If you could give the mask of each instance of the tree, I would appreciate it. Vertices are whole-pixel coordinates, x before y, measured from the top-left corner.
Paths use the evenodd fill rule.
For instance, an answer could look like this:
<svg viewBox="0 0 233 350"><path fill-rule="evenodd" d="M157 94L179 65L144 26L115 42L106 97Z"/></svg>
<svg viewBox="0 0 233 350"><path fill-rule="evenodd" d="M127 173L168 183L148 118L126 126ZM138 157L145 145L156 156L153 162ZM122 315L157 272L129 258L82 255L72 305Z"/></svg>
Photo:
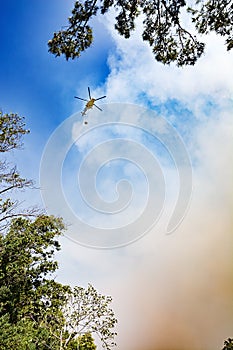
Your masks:
<svg viewBox="0 0 233 350"><path fill-rule="evenodd" d="M59 316L56 315L51 324L51 319L49 319L45 327L50 328L50 332L55 339L59 340L62 347L62 349L67 349L72 345L74 340L78 337L78 343L82 350L95 349L95 348L91 339L91 334L96 334L99 338L104 349L108 350L115 345L114 338L116 334L113 330L117 322L117 321L112 310L109 305L113 299L109 296L104 296L98 293L94 287L89 284L87 289L77 286L67 291L65 295L65 301L62 307L62 314L63 320L61 320ZM86 343L90 347L85 347Z"/></svg>
<svg viewBox="0 0 233 350"><path fill-rule="evenodd" d="M15 324L11 324L7 316L2 316L0 319L0 349L8 350L12 349L23 350L64 350L62 349L71 350L96 350L96 346L92 337L90 333L87 333L78 337L77 339L73 339L66 347L53 339L52 339L48 329L40 327L35 327L35 323L29 319L23 319L19 321Z"/></svg>
<svg viewBox="0 0 233 350"><path fill-rule="evenodd" d="M12 199L12 195L15 190L21 190L33 187L33 181L21 177L17 170L16 166L12 166L5 160L0 160L0 232L4 233L9 224L11 219L18 216L24 216L28 217L31 216L35 217L39 212L37 208L21 209L19 200ZM24 118L14 113L4 114L0 110L0 153L9 154L9 152L22 147L22 136L29 133L29 130L25 129ZM9 194L11 194L11 198L9 198Z"/></svg>
<svg viewBox="0 0 233 350"><path fill-rule="evenodd" d="M8 350L12 349L23 350L41 350L50 349L56 350L51 343L48 331L45 329L35 327L35 322L29 319L25 318L22 319L15 324L10 323L8 316L4 315L4 316L0 317L0 330L1 328L0 337L0 349Z"/></svg>
<svg viewBox="0 0 233 350"><path fill-rule="evenodd" d="M86 333L78 338L78 342L79 348L77 349L82 350L96 350L96 344L95 346L94 341L91 335L91 333Z"/></svg>
<svg viewBox="0 0 233 350"><path fill-rule="evenodd" d="M30 350L36 345L36 349L50 348L54 350L73 349L79 344L84 350L95 349L90 333L98 335L104 348L108 350L114 345L113 339L115 334L112 330L116 323L113 311L108 307L112 298L101 295L90 284L86 290L82 287L71 288L55 281L53 276L58 266L54 258L55 252L61 249L57 239L62 233L64 226L61 219L49 216L41 215L33 221L23 218L18 218L13 221L6 235L0 237L0 322L4 331L0 337L0 343L5 344L3 349L10 349L7 344L15 342L20 350L22 341L22 349L27 349L26 344Z"/></svg>
<svg viewBox="0 0 233 350"><path fill-rule="evenodd" d="M50 216L44 216L40 215L33 223L29 219L19 218L13 220L9 230L5 236L0 236L0 316L9 315L9 320L12 325L26 316L34 321L38 321L45 315L48 309L50 313L62 303L62 293L69 288L54 281L51 277L57 268L57 262L53 260L54 253L60 249L60 245L56 237L60 236L64 227L61 219Z"/></svg>
<svg viewBox="0 0 233 350"><path fill-rule="evenodd" d="M224 348L221 350L233 350L233 339L229 338L227 339L229 340L224 341Z"/></svg>
<svg viewBox="0 0 233 350"><path fill-rule="evenodd" d="M35 350L55 349L60 350L54 342L49 331L44 325L44 320L53 317L60 313L60 308L64 301L63 295L69 288L69 286L64 286L53 279L53 275L57 268L57 263L53 258L56 251L60 250L60 245L57 239L62 233L64 226L61 219L50 216L41 215L33 221L23 218L18 218L13 220L7 232L4 236L0 236L0 316L1 332L0 341L1 347L7 350L13 348Z"/></svg>
<svg viewBox="0 0 233 350"><path fill-rule="evenodd" d="M233 5L231 0L210 0L206 1L200 0L196 0L194 9L189 7L184 0L100 0L97 7L97 0L87 0L82 3L76 0L72 12L72 16L68 18L69 24L66 28L54 33L53 39L48 40L49 52L57 56L64 54L67 60L79 57L82 51L86 50L93 42L93 38L92 29L89 24L90 20L100 11L104 15L110 8L114 7L117 11L115 28L124 38L129 38L132 32L135 28L135 20L139 15L143 16L143 31L142 36L143 40L148 42L151 47L157 61L167 64L174 62L179 66L190 65L194 65L204 52L204 43L198 40L195 34L193 34L182 25L181 10L186 10L189 14L196 30L197 34L206 34L213 31L222 36L226 37L227 51L233 48Z"/></svg>
<svg viewBox="0 0 233 350"><path fill-rule="evenodd" d="M110 298L99 295L92 286L86 291L80 287L75 287L73 291L69 286L55 282L54 276L59 264L54 259L54 254L61 248L58 240L65 228L62 219L36 213L14 211L14 202L9 198L2 198L5 193L9 194L13 190L30 186L31 182L21 178L15 167L9 170L7 162L0 162L0 195L0 222L6 223L0 237L0 349L37 350L74 350L78 348L88 350L94 350L95 346L90 332L94 331L99 334L106 349L110 348L108 341L114 334L110 330L116 322L112 310L108 308ZM16 114L5 115L0 113L0 148L4 153L22 147L21 136L28 132L24 127L23 119ZM86 323L82 330L77 327L81 325L81 319L77 322L74 317L80 317L85 315L83 322L91 320L90 324ZM75 299L79 303L80 311L75 304ZM73 310L70 311L71 299ZM36 216L33 220L30 216Z"/></svg>
<svg viewBox="0 0 233 350"><path fill-rule="evenodd" d="M22 136L30 132L26 129L25 128L24 118L15 113L9 113L3 114L3 113L0 109L0 152L5 152L9 151L13 149L20 148L22 145Z"/></svg>

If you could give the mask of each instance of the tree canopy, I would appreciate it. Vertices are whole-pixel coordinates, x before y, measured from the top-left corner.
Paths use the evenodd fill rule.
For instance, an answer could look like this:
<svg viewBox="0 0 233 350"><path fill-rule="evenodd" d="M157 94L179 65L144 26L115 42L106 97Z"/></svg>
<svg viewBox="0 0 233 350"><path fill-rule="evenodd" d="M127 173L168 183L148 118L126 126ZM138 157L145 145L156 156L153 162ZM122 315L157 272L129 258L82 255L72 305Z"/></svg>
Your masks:
<svg viewBox="0 0 233 350"><path fill-rule="evenodd" d="M25 178L21 177L15 165L11 165L7 160L1 157L0 162L0 233L4 233L12 218L19 216L29 217L30 216L35 217L39 212L37 208L22 208L20 205L20 201L13 197L13 193L17 190L23 190L30 187L33 187L33 182ZM1 154L7 156L10 152L21 148L23 144L22 137L30 132L25 127L24 117L20 116L15 113L4 113L0 110L0 150Z"/></svg>
<svg viewBox="0 0 233 350"><path fill-rule="evenodd" d="M188 2L181 0L101 0L87 0L82 2L75 1L71 16L68 19L69 25L55 33L52 39L48 41L49 51L56 56L65 55L67 60L79 57L82 51L86 50L93 43L93 33L90 24L91 18L99 13L104 14L112 8L116 9L116 18L115 28L124 38L129 38L135 27L135 22L137 17L142 16L143 20L143 29L142 36L143 40L148 42L152 49L156 60L165 64L169 64L174 61L178 66L190 65L194 65L204 52L205 45L197 37L198 34L208 34L211 30L226 38L227 51L233 48L233 4L231 0L206 0L196 0L193 8L189 7ZM191 17L194 27L193 33L188 30L182 23L182 11L186 11Z"/></svg>
<svg viewBox="0 0 233 350"><path fill-rule="evenodd" d="M58 264L54 257L56 252L60 250L59 238L63 233L65 227L61 218L45 215L28 209L21 211L18 207L18 201L12 198L12 191L32 186L32 182L21 177L15 166L10 166L6 160L0 160L0 330L0 349L9 350L13 349L22 350L74 350L78 348L82 350L96 350L92 336L94 332L100 338L103 348L109 350L113 345L113 339L115 335L113 331L116 321L113 311L109 306L112 298L101 295L90 284L87 289L81 287L70 288L70 286L61 284L55 280L55 273L58 268ZM25 128L24 119L15 113L5 114L0 112L0 151L6 155L10 152L22 146L22 135L29 133Z"/></svg>
<svg viewBox="0 0 233 350"><path fill-rule="evenodd" d="M5 152L9 151L13 149L20 148L22 145L22 136L30 132L26 128L25 130L25 126L24 117L19 116L17 113L6 113L4 114L0 109L0 152Z"/></svg>
<svg viewBox="0 0 233 350"><path fill-rule="evenodd" d="M57 263L54 259L54 254L61 248L58 239L64 229L64 226L61 219L50 216L40 215L34 221L24 218L15 218L5 236L0 236L0 323L1 327L0 348L11 349L10 344L18 344L16 349L51 349L56 350L69 349L76 349L78 344L82 344L83 350L94 350L95 346L91 334L96 334L99 338L104 349L109 350L115 345L113 340L116 333L113 330L117 321L112 310L109 306L111 302L111 297L100 295L91 284L86 288L76 286L72 290L70 286L61 284L55 281L54 274L58 267Z"/></svg>

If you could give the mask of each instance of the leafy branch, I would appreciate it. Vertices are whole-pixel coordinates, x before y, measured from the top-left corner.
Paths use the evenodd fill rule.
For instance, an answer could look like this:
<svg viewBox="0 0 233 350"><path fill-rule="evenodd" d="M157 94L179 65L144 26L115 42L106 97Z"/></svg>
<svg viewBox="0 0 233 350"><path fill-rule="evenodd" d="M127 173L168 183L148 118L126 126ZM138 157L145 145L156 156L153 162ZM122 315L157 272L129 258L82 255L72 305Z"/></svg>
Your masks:
<svg viewBox="0 0 233 350"><path fill-rule="evenodd" d="M210 31L214 31L221 36L227 36L226 43L228 51L233 47L233 6L232 1L226 0L209 0L205 2L202 0L197 0L194 9L186 6L185 0L107 0L100 0L98 7L96 0L92 1L75 1L74 8L72 11L72 16L68 18L69 24L68 28L55 33L52 39L48 41L49 51L56 56L64 54L67 60L76 58L92 44L93 40L93 36L92 29L89 25L90 20L96 15L98 11L103 15L113 6L116 10L116 18L115 28L119 34L128 39L135 28L135 20L140 15L144 16L143 24L144 26L142 36L143 40L147 41L152 48L156 60L165 64L169 64L174 61L178 66L194 65L204 52L205 45L193 34L181 25L181 9L185 9L191 16L192 21L195 25L197 33L206 34Z"/></svg>

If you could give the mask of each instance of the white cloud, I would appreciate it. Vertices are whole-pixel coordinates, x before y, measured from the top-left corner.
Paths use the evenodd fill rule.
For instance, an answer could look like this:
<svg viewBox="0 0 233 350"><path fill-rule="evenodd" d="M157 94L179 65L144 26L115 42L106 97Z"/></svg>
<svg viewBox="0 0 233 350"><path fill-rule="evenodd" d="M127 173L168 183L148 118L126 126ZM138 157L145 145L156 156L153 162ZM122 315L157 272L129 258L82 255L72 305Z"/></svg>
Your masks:
<svg viewBox="0 0 233 350"><path fill-rule="evenodd" d="M118 332L118 348L130 350L159 349L207 350L221 349L224 340L231 335L232 319L232 294L233 290L232 271L232 221L231 217L232 205L232 191L231 187L232 171L231 135L232 123L230 117L226 116L222 119L207 122L196 130L197 134L192 136L196 149L197 165L194 172L194 187L193 198L187 216L177 231L167 236L164 231L169 210L166 210L161 222L143 238L137 242L124 248L106 251L83 248L69 241L64 241L63 247L69 257L69 263L64 262L63 267L66 271L66 282L79 283L80 279L84 284L90 281L103 293L112 295L114 300L113 306L119 321ZM75 274L76 269L81 272L81 277Z"/></svg>
<svg viewBox="0 0 233 350"><path fill-rule="evenodd" d="M197 121L195 128L184 119L182 123L187 123L187 135L188 146L194 166L194 186L193 197L188 213L183 222L173 234L165 235L165 228L177 194L176 187L175 169L167 168L167 178L170 196L160 221L151 231L140 240L124 248L113 250L96 250L84 248L65 240L63 248L69 258L69 262L64 262L60 273L66 272L66 283L92 282L102 292L113 296L114 306L119 322L118 348L128 350L175 350L206 350L221 349L224 339L232 335L232 294L233 290L232 271L232 221L231 217L232 205L232 100L233 82L231 75L233 68L232 54L226 52L221 39L212 35L208 38L206 55L193 67L178 68L173 66L167 67L155 62L149 47L139 39L138 30L128 42L117 35L105 21L106 25L112 36L116 46L109 59L110 72L106 84L108 101L143 103L142 94L153 106L175 98L191 110ZM93 138L83 140L80 145L82 153L100 141L102 137L115 138L112 134L106 131L93 134ZM163 123L155 118L145 119L143 125L154 131L160 125L159 134L163 135ZM114 147L109 147L94 160L98 163L105 157L111 158L115 151ZM173 123L180 122L182 116L174 112ZM75 274L76 266L81 272L80 280ZM142 143L142 138L135 134L130 135ZM103 120L109 122L110 118L103 113ZM77 125L73 130L73 137L78 130ZM129 176L133 169L127 169ZM110 23L113 29L112 19L110 15ZM136 117L135 123L142 120ZM150 147L150 142L143 143ZM138 160L143 157L138 153ZM215 104L210 108L209 102Z"/></svg>
<svg viewBox="0 0 233 350"><path fill-rule="evenodd" d="M212 34L205 38L200 38L206 41L206 53L197 63L193 68L189 66L182 68L178 68L173 65L169 66L165 66L156 62L148 44L142 41L141 36L141 25L139 21L138 27L129 40L125 39L116 33L114 28L112 16L109 16L109 21L104 22L114 39L116 47L115 51L111 53L109 60L110 72L107 82L107 95L110 100L117 101L129 101L137 102L140 94L143 92L152 103L157 104L166 100L175 98L193 108L201 97L213 99L216 103L220 103L224 99L232 97L233 83L232 75L233 67L232 53L226 51L223 39Z"/></svg>

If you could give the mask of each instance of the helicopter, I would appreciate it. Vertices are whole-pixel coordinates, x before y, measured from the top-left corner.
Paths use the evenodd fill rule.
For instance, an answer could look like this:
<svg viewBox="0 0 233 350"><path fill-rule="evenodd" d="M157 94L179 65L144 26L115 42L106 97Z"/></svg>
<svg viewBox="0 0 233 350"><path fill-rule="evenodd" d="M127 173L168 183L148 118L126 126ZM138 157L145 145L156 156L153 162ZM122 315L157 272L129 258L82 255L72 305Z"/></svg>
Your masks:
<svg viewBox="0 0 233 350"><path fill-rule="evenodd" d="M95 101L105 98L107 96L103 96L96 99L91 97L90 89L88 86L88 90L89 100L85 99L75 96L74 97L80 100L86 101L87 102L83 111L81 112L82 116L85 116L88 110L92 108L94 106L101 111L103 110L100 108L96 105L95 106ZM85 124L87 124L87 121L85 121Z"/></svg>

